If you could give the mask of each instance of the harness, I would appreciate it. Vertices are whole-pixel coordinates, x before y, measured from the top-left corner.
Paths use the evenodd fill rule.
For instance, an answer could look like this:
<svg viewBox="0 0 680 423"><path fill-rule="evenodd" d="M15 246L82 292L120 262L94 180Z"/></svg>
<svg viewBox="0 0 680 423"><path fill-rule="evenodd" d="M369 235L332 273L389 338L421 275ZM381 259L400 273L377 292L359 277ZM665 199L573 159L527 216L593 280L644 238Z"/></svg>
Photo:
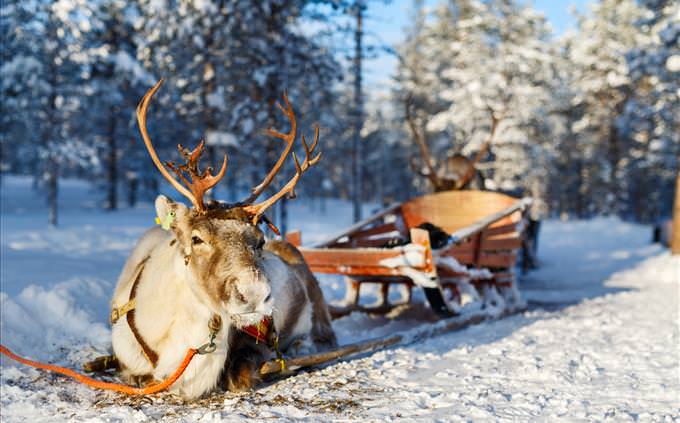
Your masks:
<svg viewBox="0 0 680 423"><path fill-rule="evenodd" d="M113 307L110 316L110 321L111 325L115 324L121 317L125 316L129 327L133 334L133 335L140 346L145 357L154 368L156 367L159 357L157 352L152 349L139 333L135 321L135 311L136 303L135 299L138 286L140 280L144 269L144 266L149 257L148 255L139 263L135 271L136 275L130 291L128 302L119 308Z"/></svg>

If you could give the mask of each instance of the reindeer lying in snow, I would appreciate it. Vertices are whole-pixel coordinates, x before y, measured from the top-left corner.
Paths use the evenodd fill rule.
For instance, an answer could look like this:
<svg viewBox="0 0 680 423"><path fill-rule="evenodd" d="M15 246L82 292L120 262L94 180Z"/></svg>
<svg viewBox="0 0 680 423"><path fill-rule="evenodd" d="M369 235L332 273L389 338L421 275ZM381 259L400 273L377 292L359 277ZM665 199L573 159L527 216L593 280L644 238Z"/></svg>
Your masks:
<svg viewBox="0 0 680 423"><path fill-rule="evenodd" d="M311 147L301 138L307 156L301 165L293 152L296 174L277 194L258 204L252 204L271 182L291 152L296 136L296 122L293 110L285 96L286 109L280 107L290 120L291 128L287 135L270 129L269 134L285 141L287 145L275 166L245 201L232 205L213 202L207 205L202 201L205 191L217 184L226 172L226 154L219 174L213 176L209 167L204 173L197 168L204 143L191 152L178 147L187 162L184 166L166 163L186 186L174 179L157 157L146 128L146 113L150 100L161 84L161 79L144 97L136 110L140 131L152 159L162 174L178 191L192 201L192 209L159 195L155 204L162 228L153 228L144 234L126 262L112 298L112 344L122 372L127 379L141 383L155 379L160 381L176 370L188 349L207 344L214 352L196 357L172 388L187 399L193 399L221 385L232 390L249 389L258 381L258 366L272 354L265 344L275 338L282 351L294 345L324 348L335 346L336 342L329 315L318 283L295 248L284 241L267 241L258 226L265 210L285 195L292 194L301 175L321 157L311 158L318 140L318 127ZM273 326L267 335L266 325Z"/></svg>

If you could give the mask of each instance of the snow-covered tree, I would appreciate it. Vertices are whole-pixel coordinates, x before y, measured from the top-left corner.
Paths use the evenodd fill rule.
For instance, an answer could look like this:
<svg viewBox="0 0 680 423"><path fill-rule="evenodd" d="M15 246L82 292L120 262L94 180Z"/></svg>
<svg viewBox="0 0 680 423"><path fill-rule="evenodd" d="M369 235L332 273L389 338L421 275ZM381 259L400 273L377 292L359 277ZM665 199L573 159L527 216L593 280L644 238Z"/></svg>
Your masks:
<svg viewBox="0 0 680 423"><path fill-rule="evenodd" d="M628 201L622 211L640 221L648 221L670 215L673 196L673 187L678 168L678 156L680 152L680 67L680 3L672 1L647 0L639 2L647 11L637 23L639 30L650 35L647 43L636 46L626 55L632 89L618 123L619 128L630 141L624 166Z"/></svg>
<svg viewBox="0 0 680 423"><path fill-rule="evenodd" d="M155 81L136 59L137 48L134 25L139 18L139 12L135 4L118 0L109 0L98 2L88 2L89 23L92 28L85 39L85 82L88 122L89 126L87 130L97 148L105 169L106 205L108 209L118 208L118 191L123 175L128 183L129 196L133 203L136 196L136 183L140 163L146 163L144 150L137 141L138 131L134 117L135 107L147 87Z"/></svg>
<svg viewBox="0 0 680 423"><path fill-rule="evenodd" d="M402 61L397 79L399 83L397 95L399 103L412 101L416 123L425 134L435 156L443 158L449 149L469 156L478 150L489 137L493 119L500 120L491 150L494 159L484 166L487 188L509 191L521 191L528 188L527 175L533 171L532 162L551 142L551 127L549 120L551 93L555 78L552 65L554 54L548 41L549 29L542 15L514 1L488 1L465 0L461 1L441 1L428 17L415 19L416 25L421 27L403 47Z"/></svg>
<svg viewBox="0 0 680 423"><path fill-rule="evenodd" d="M96 155L83 129L86 122L83 113L85 109L82 87L85 56L83 49L83 36L91 30L84 1L38 1L2 2L3 25L2 30L8 41L7 49L3 48L2 83L3 111L3 131L10 127L25 135L23 150L16 150L17 156L27 153L35 173L45 183L49 209L49 224L57 225L57 209L58 181L60 174L73 169L97 167Z"/></svg>
<svg viewBox="0 0 680 423"><path fill-rule="evenodd" d="M565 53L570 65L570 85L574 93L571 103L571 130L574 134L574 149L579 152L581 186L578 193L587 200L588 206L584 214L603 212L618 213L627 198L625 167L626 162L627 140L617 124L633 89L625 54L637 46L646 44L647 38L636 25L643 12L634 0L604 0L590 6L590 13L578 16L578 31L565 37L564 44Z"/></svg>

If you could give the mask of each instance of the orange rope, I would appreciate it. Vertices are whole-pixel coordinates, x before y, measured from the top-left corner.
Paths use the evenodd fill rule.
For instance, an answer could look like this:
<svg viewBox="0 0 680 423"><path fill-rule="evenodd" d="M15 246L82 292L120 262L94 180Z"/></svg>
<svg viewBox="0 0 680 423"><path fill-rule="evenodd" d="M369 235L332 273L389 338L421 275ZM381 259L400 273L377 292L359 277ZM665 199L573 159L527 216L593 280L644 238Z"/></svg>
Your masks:
<svg viewBox="0 0 680 423"><path fill-rule="evenodd" d="M133 387L121 384L106 382L93 379L66 368L50 364L41 363L23 358L17 355L2 345L0 345L0 352L16 361L32 367L58 373L72 378L82 383L91 387L106 390L110 390L132 395L142 395L153 394L165 390L175 382L183 373L192 360L194 356L198 353L197 349L190 348L181 364L173 374L162 382L143 388Z"/></svg>

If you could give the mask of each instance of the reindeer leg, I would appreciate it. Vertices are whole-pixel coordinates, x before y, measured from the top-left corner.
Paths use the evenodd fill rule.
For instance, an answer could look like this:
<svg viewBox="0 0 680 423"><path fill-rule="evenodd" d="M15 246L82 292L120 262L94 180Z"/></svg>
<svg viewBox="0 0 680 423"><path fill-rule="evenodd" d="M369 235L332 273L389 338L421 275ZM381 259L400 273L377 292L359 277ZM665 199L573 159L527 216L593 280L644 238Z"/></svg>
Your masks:
<svg viewBox="0 0 680 423"><path fill-rule="evenodd" d="M230 343L230 352L227 359L223 377L222 385L224 389L234 392L243 392L253 389L261 380L259 373L259 368L269 357L270 353L266 343L261 342L257 343L249 335L239 332L232 339Z"/></svg>

